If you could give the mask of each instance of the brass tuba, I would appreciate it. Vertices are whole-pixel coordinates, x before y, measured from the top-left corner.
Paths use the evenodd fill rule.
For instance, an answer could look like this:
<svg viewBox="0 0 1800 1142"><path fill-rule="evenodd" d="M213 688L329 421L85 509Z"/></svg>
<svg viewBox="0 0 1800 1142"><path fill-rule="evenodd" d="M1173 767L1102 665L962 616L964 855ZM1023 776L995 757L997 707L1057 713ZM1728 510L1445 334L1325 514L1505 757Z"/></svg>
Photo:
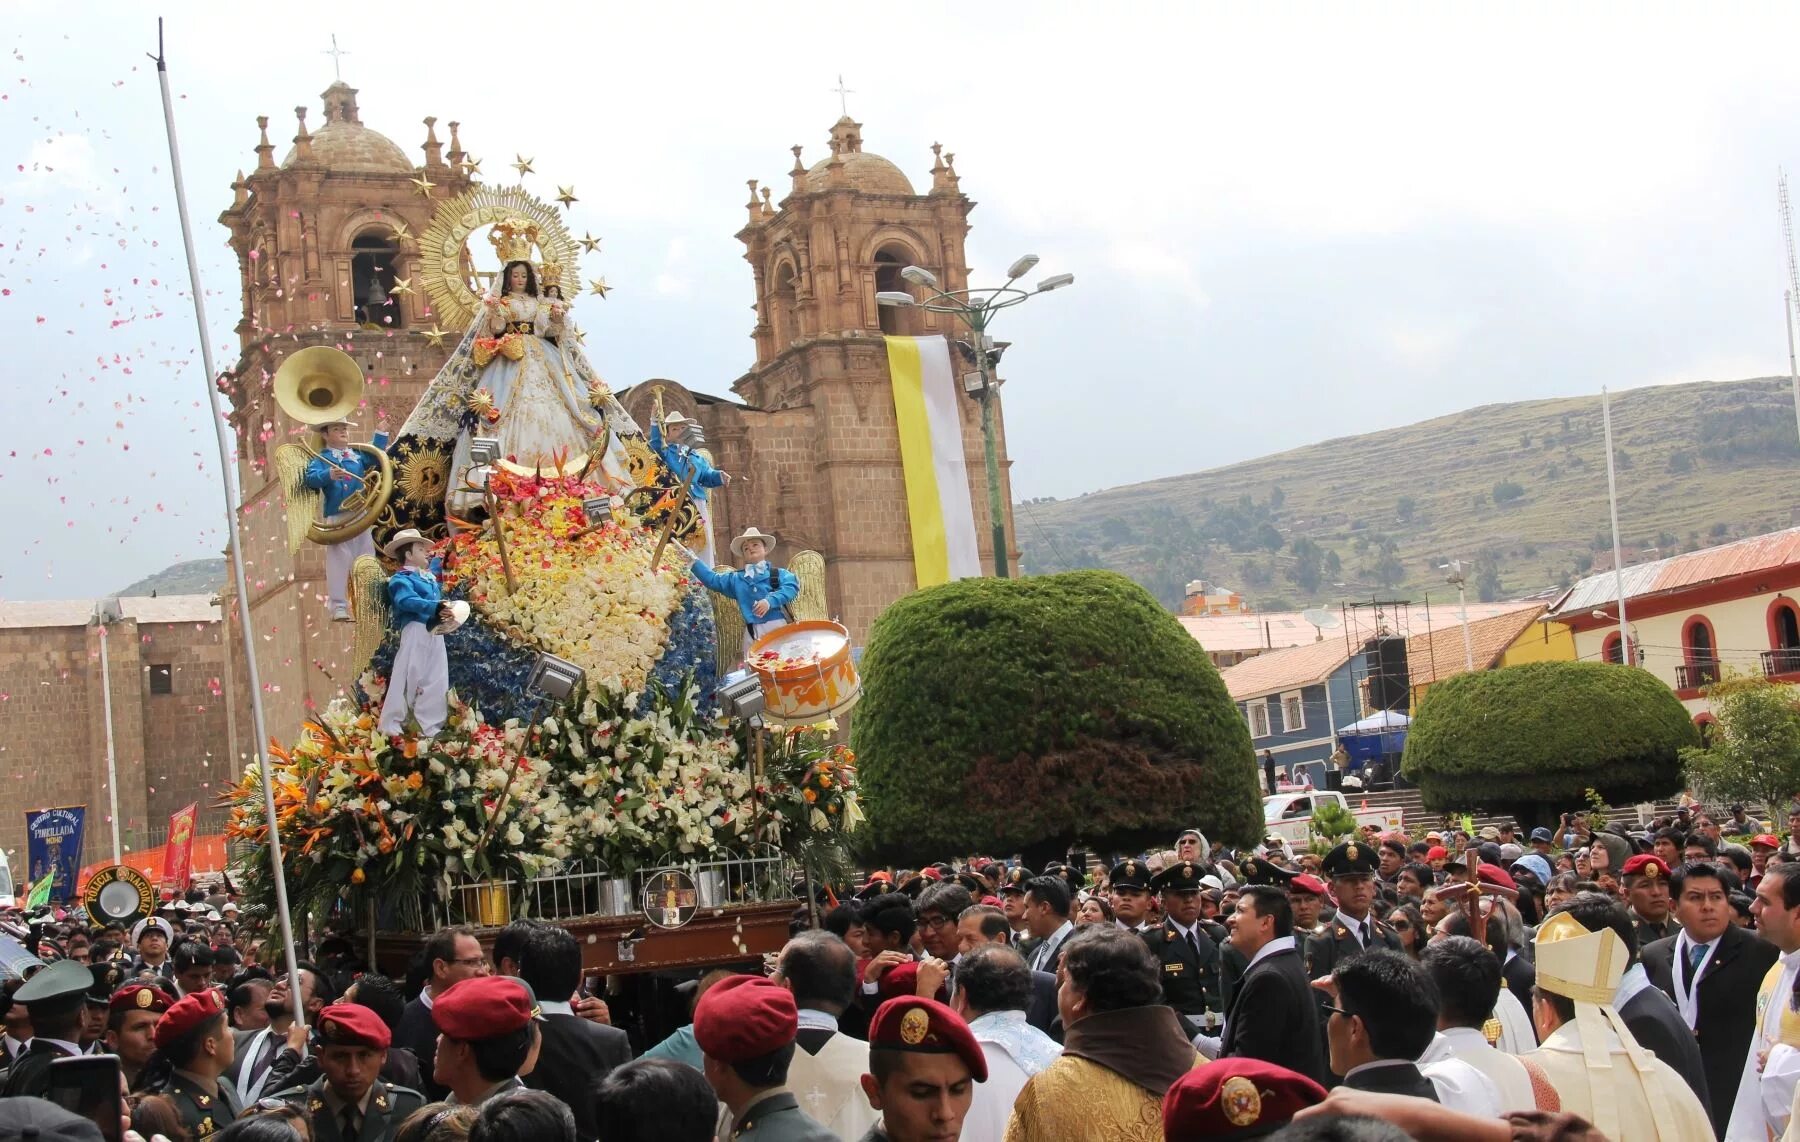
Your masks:
<svg viewBox="0 0 1800 1142"><path fill-rule="evenodd" d="M350 355L331 346L311 346L289 354L274 376L272 389L276 402L287 415L302 424L319 425L346 418L358 405L364 383L362 371ZM319 544L342 543L368 530L386 508L393 492L394 469L387 452L370 444L358 443L350 446L376 459L377 471L363 477L363 488L344 501L345 510L355 514L348 520L330 525L315 519L308 528L306 539ZM325 459L320 453L303 445L294 445L315 459Z"/></svg>

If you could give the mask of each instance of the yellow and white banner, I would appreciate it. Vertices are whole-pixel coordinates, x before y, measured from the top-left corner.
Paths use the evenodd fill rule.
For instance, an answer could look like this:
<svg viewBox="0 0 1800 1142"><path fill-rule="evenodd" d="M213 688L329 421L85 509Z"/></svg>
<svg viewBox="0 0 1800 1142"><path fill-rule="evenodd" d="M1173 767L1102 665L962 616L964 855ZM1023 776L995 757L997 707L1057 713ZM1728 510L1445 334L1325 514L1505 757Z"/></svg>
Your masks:
<svg viewBox="0 0 1800 1142"><path fill-rule="evenodd" d="M945 337L887 336L886 340L895 406L917 582L921 588L981 573L974 518L957 401L959 396Z"/></svg>

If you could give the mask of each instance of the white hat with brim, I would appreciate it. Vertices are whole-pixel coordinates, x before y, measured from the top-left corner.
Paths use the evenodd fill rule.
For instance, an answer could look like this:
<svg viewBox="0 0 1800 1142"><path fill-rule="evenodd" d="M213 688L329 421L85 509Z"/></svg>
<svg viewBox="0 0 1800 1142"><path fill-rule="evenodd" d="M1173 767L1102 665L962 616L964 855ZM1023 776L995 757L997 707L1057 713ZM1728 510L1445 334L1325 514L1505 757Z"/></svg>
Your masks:
<svg viewBox="0 0 1800 1142"><path fill-rule="evenodd" d="M407 547L416 543L423 543L429 545L431 541L425 537L415 528L404 528L395 534L382 548L383 554L393 561L403 559Z"/></svg>
<svg viewBox="0 0 1800 1142"><path fill-rule="evenodd" d="M134 944L140 940L144 931L151 926L159 929L166 940L173 940L173 928L168 922L160 917L150 917L139 921L130 930L130 938Z"/></svg>
<svg viewBox="0 0 1800 1142"><path fill-rule="evenodd" d="M450 600L446 605L449 611L448 617L428 625L428 632L435 635L448 635L461 627L471 612L471 605L465 600Z"/></svg>
<svg viewBox="0 0 1800 1142"><path fill-rule="evenodd" d="M762 540L766 549L773 549L777 543L777 537L771 534L764 533L752 525L742 534L730 541L730 549L735 557L742 557L742 549L745 542L752 539Z"/></svg>
<svg viewBox="0 0 1800 1142"><path fill-rule="evenodd" d="M679 410L671 410L664 414L662 421L664 426L683 423L698 423L683 415Z"/></svg>
<svg viewBox="0 0 1800 1142"><path fill-rule="evenodd" d="M347 428L352 428L356 427L355 423L345 418L339 418L313 424L311 428L323 435L330 427L341 425Z"/></svg>

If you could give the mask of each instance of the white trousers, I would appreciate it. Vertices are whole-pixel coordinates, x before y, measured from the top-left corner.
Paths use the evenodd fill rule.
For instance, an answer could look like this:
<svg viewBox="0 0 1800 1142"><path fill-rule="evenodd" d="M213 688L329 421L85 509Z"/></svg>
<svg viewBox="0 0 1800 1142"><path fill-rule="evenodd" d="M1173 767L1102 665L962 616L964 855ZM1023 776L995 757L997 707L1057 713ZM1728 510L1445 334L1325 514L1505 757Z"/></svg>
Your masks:
<svg viewBox="0 0 1800 1142"><path fill-rule="evenodd" d="M380 733L391 736L401 733L408 713L418 722L422 737L435 737L447 721L448 664L444 636L430 634L424 623L412 622L403 627L378 727Z"/></svg>
<svg viewBox="0 0 1800 1142"><path fill-rule="evenodd" d="M348 576L357 557L363 555L376 555L370 528L355 537L341 543L325 545L325 575L329 604L333 611L349 607L347 591ZM351 517L351 513L339 513L324 518L326 524L339 523Z"/></svg>

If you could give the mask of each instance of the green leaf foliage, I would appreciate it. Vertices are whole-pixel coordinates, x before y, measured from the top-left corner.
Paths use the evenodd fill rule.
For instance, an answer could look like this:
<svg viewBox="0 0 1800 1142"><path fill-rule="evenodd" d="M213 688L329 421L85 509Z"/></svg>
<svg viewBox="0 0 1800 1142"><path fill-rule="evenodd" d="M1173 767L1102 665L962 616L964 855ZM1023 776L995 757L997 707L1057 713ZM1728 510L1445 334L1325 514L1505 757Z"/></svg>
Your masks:
<svg viewBox="0 0 1800 1142"><path fill-rule="evenodd" d="M1554 661L1458 674L1434 684L1425 696L1410 727L1402 762L1403 777L1420 787L1426 808L1433 812L1512 809L1522 821L1541 820L1548 813L1582 804L1589 789L1616 805L1658 799L1681 790L1680 749L1698 744L1698 733L1676 695L1654 675L1637 668L1602 663Z"/></svg>
<svg viewBox="0 0 1800 1142"><path fill-rule="evenodd" d="M858 836L874 855L910 863L973 852L1024 853L1029 864L1063 854L1076 839L1092 849L1138 851L1148 843L1166 844L1181 827L1199 827L1212 839L1252 845L1261 835L1260 787L1247 726L1202 648L1149 593L1115 572L1078 571L1019 579L967 579L916 592L895 602L874 622L862 662L863 696L851 719L867 826Z"/></svg>
<svg viewBox="0 0 1800 1142"><path fill-rule="evenodd" d="M1779 816L1787 800L1800 790L1800 700L1792 686L1771 681L1761 676L1730 675L1706 689L1717 723L1710 748L1684 748L1682 757L1689 782L1710 800L1767 806L1770 813Z"/></svg>

